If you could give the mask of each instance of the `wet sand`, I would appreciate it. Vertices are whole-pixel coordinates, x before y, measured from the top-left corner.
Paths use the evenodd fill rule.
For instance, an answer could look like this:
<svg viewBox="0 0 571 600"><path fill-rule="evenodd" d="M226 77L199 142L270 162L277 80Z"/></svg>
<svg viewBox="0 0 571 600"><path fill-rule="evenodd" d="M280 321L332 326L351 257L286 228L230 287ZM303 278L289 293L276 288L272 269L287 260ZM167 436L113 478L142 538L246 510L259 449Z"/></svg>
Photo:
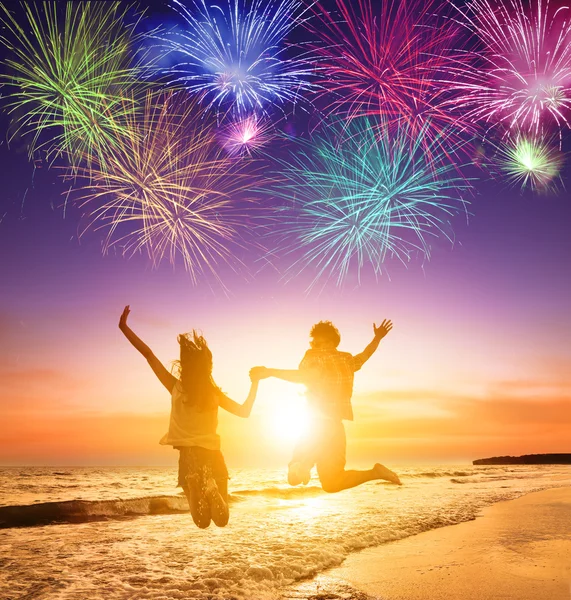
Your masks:
<svg viewBox="0 0 571 600"><path fill-rule="evenodd" d="M486 508L476 520L427 532L352 555L342 565L291 589L285 598L377 598L386 600L571 600L571 488L561 488L532 493L511 501L498 503Z"/></svg>

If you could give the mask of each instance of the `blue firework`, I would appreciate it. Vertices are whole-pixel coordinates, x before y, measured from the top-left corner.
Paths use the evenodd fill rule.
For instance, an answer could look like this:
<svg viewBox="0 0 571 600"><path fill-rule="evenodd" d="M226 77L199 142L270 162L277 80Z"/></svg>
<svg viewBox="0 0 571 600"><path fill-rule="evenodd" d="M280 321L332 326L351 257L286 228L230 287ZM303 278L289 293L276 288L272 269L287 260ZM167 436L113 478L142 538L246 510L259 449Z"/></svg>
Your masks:
<svg viewBox="0 0 571 600"><path fill-rule="evenodd" d="M165 48L176 61L169 71L174 84L185 87L189 92L200 94L208 105L223 111L230 110L241 114L267 110L269 105L279 105L300 100L303 92L311 88L312 66L298 53L296 57L289 57L285 38L295 25L303 19L303 10L300 0L229 0L223 4L207 4L205 0L189 0L185 3L175 0L173 4L185 22L184 28L172 31L163 40L166 44Z"/></svg>

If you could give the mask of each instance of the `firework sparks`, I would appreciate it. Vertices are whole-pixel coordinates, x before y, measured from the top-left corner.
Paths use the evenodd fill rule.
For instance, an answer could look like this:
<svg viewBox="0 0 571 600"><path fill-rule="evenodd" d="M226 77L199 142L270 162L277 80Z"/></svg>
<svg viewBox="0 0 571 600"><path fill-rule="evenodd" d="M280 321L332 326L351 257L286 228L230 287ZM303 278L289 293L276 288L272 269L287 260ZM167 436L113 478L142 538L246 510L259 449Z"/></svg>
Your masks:
<svg viewBox="0 0 571 600"><path fill-rule="evenodd" d="M391 256L406 262L415 252L430 257L429 237L445 235L449 218L465 206L462 194L470 187L453 165L442 160L442 165L437 167L428 160L422 139L417 139L415 147L411 153L409 130L403 125L395 132L386 125L379 127L366 117L329 128L326 135L311 142L300 142L301 148L291 160L281 162L284 169L283 179L274 194L290 203L283 217L288 226L284 246L290 253L301 249L303 256L295 261L290 271L297 272L310 268L317 272L311 286L321 279L326 281L336 276L337 285L341 285L351 270L359 274L366 264L378 275L386 258Z"/></svg>
<svg viewBox="0 0 571 600"><path fill-rule="evenodd" d="M89 211L86 229L108 228L103 251L119 246L125 255L131 255L142 250L146 251L155 266L165 259L175 264L180 258L195 284L200 274L210 270L217 278L217 265L221 262L230 263L233 256L228 244L237 241L237 231L242 221L232 199L253 182L253 174L245 175L235 161L221 155L212 130L208 128L195 104L184 104L169 97L162 103L149 93L143 119L131 118L116 151L111 152L103 165L95 158L92 167L83 174L91 178L79 199L80 205Z"/></svg>
<svg viewBox="0 0 571 600"><path fill-rule="evenodd" d="M244 118L239 118L223 128L220 137L223 146L231 156L242 155L251 155L260 149L270 141L271 137L269 124L257 118L256 116L251 115Z"/></svg>
<svg viewBox="0 0 571 600"><path fill-rule="evenodd" d="M135 71L131 64L133 43L141 38L133 35L134 24L124 25L125 10L120 7L120 2L57 3L53 2L31 3L24 2L21 7L26 24L20 25L14 16L3 6L1 20L6 28L0 40L12 53L5 61L10 73L1 77L12 87L8 108L15 122L15 131L30 138L30 157L39 149L43 149L51 160L64 152L72 165L77 165L78 157L98 152L99 156L104 156L106 147L114 141L119 112L131 111L134 106L127 106L124 100L126 89L133 88Z"/></svg>
<svg viewBox="0 0 571 600"><path fill-rule="evenodd" d="M547 190L555 178L559 175L563 162L561 153L542 140L537 138L526 136L520 134L507 141L500 150L499 159L500 170L514 183L520 184L523 189L528 185L533 189Z"/></svg>
<svg viewBox="0 0 571 600"><path fill-rule="evenodd" d="M339 17L316 1L313 6L314 18L307 21L307 27L322 41L314 46L314 51L319 58L319 72L322 76L321 87L334 100L328 105L331 111L352 118L363 116L381 116L384 123L392 123L399 127L404 124L413 141L420 133L430 147L436 139L442 142L454 132L470 130L469 125L447 100L451 88L440 81L450 62L451 46L455 39L456 29L450 21L440 21L435 17L436 1L406 0L387 0L383 2L372 0L336 0Z"/></svg>
<svg viewBox="0 0 571 600"><path fill-rule="evenodd" d="M448 83L460 93L456 102L468 110L467 117L486 123L490 128L502 124L509 129L537 134L553 125L558 128L569 125L569 110L571 106L571 12L569 6L558 6L548 0L534 0L524 4L522 0L474 0L462 8L457 8L461 15L460 20L467 29L476 36L481 46L474 53L478 67L467 71L465 63L452 70L456 76Z"/></svg>
<svg viewBox="0 0 571 600"><path fill-rule="evenodd" d="M300 0L228 0L227 5L207 5L205 0L188 0L187 6L175 0L175 5L185 22L185 30L172 32L166 39L168 51L181 58L180 62L171 69L175 84L182 85L192 93L197 93L211 105L219 109L225 107L241 115L267 110L268 105L280 105L286 102L295 103L302 98L302 92L311 88L308 78L312 72L312 67L299 58L288 58L284 39L300 19L302 12Z"/></svg>

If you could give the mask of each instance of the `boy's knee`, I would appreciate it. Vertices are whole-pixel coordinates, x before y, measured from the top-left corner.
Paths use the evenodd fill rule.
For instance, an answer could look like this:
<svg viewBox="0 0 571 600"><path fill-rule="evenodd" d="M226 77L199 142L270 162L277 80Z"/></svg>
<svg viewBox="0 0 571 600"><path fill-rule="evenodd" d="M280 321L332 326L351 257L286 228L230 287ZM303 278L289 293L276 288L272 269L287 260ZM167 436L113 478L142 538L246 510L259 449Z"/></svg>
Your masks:
<svg viewBox="0 0 571 600"><path fill-rule="evenodd" d="M320 480L322 489L328 493L335 493L340 491L339 483L337 479L332 477L321 477Z"/></svg>
<svg viewBox="0 0 571 600"><path fill-rule="evenodd" d="M322 465L320 469L318 465L318 475L323 490L328 493L335 493L341 491L341 482L343 478L344 471L334 467L328 467Z"/></svg>

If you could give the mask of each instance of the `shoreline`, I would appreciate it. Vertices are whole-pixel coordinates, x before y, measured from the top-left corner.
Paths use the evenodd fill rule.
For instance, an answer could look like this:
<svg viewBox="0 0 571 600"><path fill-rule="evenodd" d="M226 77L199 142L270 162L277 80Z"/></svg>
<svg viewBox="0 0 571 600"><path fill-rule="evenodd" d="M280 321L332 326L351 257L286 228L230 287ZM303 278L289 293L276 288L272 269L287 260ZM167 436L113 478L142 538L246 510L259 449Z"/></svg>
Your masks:
<svg viewBox="0 0 571 600"><path fill-rule="evenodd" d="M409 600L571 600L571 486L533 492L512 500L495 503L483 509L476 519L424 532L407 538L364 550L348 557L342 565L319 574L313 579L291 587L283 595L284 600L309 600L317 598Z"/></svg>

